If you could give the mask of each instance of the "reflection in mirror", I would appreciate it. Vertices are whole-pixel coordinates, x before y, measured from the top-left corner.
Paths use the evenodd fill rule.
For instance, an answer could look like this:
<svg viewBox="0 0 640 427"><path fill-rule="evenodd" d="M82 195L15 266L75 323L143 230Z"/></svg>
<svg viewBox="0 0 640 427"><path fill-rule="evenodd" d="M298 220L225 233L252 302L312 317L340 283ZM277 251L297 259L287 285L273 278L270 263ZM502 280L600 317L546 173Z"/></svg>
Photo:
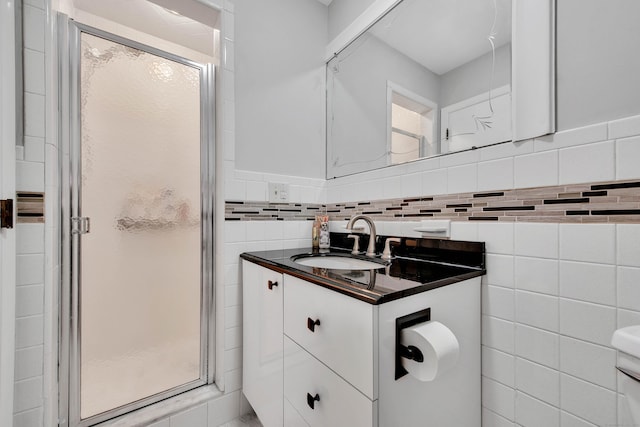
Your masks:
<svg viewBox="0 0 640 427"><path fill-rule="evenodd" d="M436 155L512 140L511 127L511 0L459 0L455 2L439 0L403 0L327 63L327 177L331 178L402 163Z"/></svg>
<svg viewBox="0 0 640 427"><path fill-rule="evenodd" d="M389 141L390 164L398 164L440 153L437 136L435 119L438 115L436 103L409 92L388 81L388 97L387 103L391 108L390 132Z"/></svg>

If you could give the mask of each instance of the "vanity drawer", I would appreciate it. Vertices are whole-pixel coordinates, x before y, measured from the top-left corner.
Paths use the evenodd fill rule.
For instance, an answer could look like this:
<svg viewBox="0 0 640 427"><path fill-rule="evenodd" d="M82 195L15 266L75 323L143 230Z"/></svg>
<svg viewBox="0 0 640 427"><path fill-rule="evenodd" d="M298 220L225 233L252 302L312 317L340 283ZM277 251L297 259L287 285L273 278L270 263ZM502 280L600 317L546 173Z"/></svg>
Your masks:
<svg viewBox="0 0 640 427"><path fill-rule="evenodd" d="M327 426L372 427L376 418L377 402L373 402L294 342L285 336L284 341L284 390L285 402L289 401L309 426Z"/></svg>
<svg viewBox="0 0 640 427"><path fill-rule="evenodd" d="M284 333L372 400L377 398L374 374L377 370L377 354L374 350L377 324L377 307L294 277L285 275L284 310Z"/></svg>

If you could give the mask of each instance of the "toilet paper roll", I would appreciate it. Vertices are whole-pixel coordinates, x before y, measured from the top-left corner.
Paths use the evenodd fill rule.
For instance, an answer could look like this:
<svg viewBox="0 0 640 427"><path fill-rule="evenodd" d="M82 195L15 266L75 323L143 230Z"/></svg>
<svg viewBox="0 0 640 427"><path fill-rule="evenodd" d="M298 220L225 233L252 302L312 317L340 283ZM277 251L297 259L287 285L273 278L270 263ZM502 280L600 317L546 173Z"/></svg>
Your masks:
<svg viewBox="0 0 640 427"><path fill-rule="evenodd" d="M402 365L412 376L421 381L433 381L455 365L458 359L459 353L459 343L452 331L444 325L436 321L429 321L401 330L401 344L405 346L414 346L422 351L424 358L424 362L417 362L413 360L402 358Z"/></svg>

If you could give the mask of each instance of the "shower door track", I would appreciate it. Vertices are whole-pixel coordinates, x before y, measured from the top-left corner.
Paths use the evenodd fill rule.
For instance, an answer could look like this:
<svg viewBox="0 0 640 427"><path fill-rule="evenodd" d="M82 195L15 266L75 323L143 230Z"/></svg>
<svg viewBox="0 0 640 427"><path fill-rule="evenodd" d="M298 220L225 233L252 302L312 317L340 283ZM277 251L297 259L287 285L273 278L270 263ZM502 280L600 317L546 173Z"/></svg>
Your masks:
<svg viewBox="0 0 640 427"><path fill-rule="evenodd" d="M60 204L60 258L61 274L59 308L59 348L58 352L59 414L59 427L88 427L126 414L204 385L213 383L215 362L214 271L213 245L214 239L214 225L215 105L215 69L213 64L200 64L184 58L71 20L66 15L58 13L56 19L58 58L58 96L59 128L58 135L61 146L58 165L60 184L59 190ZM84 419L80 419L80 392L79 277L80 233L74 232L72 218L80 218L80 74L80 37L83 32L198 69L200 76L200 160L201 238L200 375L198 379L116 408Z"/></svg>

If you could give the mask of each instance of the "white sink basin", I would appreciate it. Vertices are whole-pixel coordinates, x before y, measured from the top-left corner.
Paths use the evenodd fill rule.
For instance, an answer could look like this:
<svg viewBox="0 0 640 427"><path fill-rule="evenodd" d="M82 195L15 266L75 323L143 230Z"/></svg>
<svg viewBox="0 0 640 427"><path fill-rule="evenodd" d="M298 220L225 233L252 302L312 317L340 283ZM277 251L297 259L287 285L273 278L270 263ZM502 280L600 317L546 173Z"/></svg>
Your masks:
<svg viewBox="0 0 640 427"><path fill-rule="evenodd" d="M381 263L343 256L334 256L329 255L325 256L306 256L296 257L292 260L297 263L305 266L329 269L354 270L369 270L382 268L385 266Z"/></svg>
<svg viewBox="0 0 640 427"><path fill-rule="evenodd" d="M611 343L614 348L640 359L640 324L619 329L614 332Z"/></svg>

